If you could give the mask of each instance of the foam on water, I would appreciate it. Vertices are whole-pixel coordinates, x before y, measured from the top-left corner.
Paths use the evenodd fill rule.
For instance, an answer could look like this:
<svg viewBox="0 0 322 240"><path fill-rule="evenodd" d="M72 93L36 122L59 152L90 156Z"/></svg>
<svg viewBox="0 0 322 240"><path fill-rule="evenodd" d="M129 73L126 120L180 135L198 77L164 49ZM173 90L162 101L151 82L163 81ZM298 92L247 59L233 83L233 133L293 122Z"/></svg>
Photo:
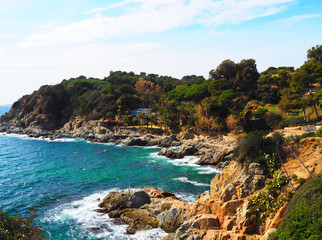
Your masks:
<svg viewBox="0 0 322 240"><path fill-rule="evenodd" d="M185 156L184 158L180 159L170 159L164 156L159 156L158 153L151 153L150 156L150 158L162 160L166 160L172 164L176 166L188 166L196 168L196 169L200 171L197 173L202 174L208 174L221 173L221 171L209 165L207 166L203 166L196 164L198 162L199 158L194 156Z"/></svg>
<svg viewBox="0 0 322 240"><path fill-rule="evenodd" d="M42 221L42 223L55 223L69 226L68 233L69 236L75 239L79 239L79 237L94 239L106 239L117 240L121 239L138 240L142 239L153 240L160 239L167 234L161 229L154 229L146 231L140 231L133 235L126 235L125 233L128 225L124 225L114 224L112 219L106 214L96 212L95 209L98 209L99 199L103 199L110 191L121 191L118 189L109 189L111 190L99 192L83 198L83 199L74 201L70 203L63 204L55 208L48 211ZM100 230L94 231L90 229L97 226Z"/></svg>
<svg viewBox="0 0 322 240"><path fill-rule="evenodd" d="M183 201L188 204L191 204L196 202L196 200L197 196L194 194L187 192L179 191L181 192L176 192L174 193L175 195L176 196Z"/></svg>
<svg viewBox="0 0 322 240"><path fill-rule="evenodd" d="M12 137L16 137L27 140L36 140L40 141L55 142L73 142L80 141L80 139L72 138L64 138L66 137L61 138L53 139L42 137L37 138L33 137L29 137L28 135L24 134L17 134L2 132L0 135Z"/></svg>
<svg viewBox="0 0 322 240"><path fill-rule="evenodd" d="M195 157L187 157L183 159L170 159L157 155L159 148L154 149L134 148L122 146L105 146L93 144L87 144L85 140L74 138L65 138L55 140L67 142L54 144L53 140L37 138L30 138L25 135L10 134L7 138L5 133L0 133L0 201L6 211L13 213L17 212L22 213L27 211L37 203L38 220L49 240L86 239L138 240L149 239L161 239L166 233L160 229L156 229L140 232L134 235L125 235L128 225L120 225L114 224L114 219L110 219L108 215L96 212L99 203L98 198L104 198L114 188L122 189L130 187L138 187L151 186L169 191L174 193L185 202L190 203L195 202L197 195L209 189L208 185L212 177L211 173L216 169L209 166L200 166L195 163L199 159ZM91 227L99 227L97 231L92 230ZM107 188L111 189L109 191L100 191ZM199 175L203 171L205 175Z"/></svg>
<svg viewBox="0 0 322 240"><path fill-rule="evenodd" d="M179 181L184 183L188 183L192 184L196 186L211 186L208 184L200 183L196 181L192 181L190 180L186 177L180 177L178 178L174 178L173 180Z"/></svg>

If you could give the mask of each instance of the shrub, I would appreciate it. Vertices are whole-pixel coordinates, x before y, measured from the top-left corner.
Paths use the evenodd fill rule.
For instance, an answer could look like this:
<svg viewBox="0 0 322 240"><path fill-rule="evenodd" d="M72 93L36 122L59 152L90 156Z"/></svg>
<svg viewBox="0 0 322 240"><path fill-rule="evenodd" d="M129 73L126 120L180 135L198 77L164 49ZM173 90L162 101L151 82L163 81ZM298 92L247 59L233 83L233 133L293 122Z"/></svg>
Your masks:
<svg viewBox="0 0 322 240"><path fill-rule="evenodd" d="M266 161L267 170L270 176L272 176L276 168L276 161L277 153L273 153L272 155L266 154L264 152L264 156Z"/></svg>
<svg viewBox="0 0 322 240"><path fill-rule="evenodd" d="M271 239L276 240L286 240L307 239L311 240L315 240L322 239L321 221L322 211L322 174L319 174L302 186L298 193L295 196L290 203L287 210L287 215L286 220L282 223L278 229L277 233L273 234Z"/></svg>
<svg viewBox="0 0 322 240"><path fill-rule="evenodd" d="M281 122L283 121L283 118L281 114L277 112L267 112L265 115L265 121L268 126L272 128L281 128L284 126L281 126Z"/></svg>
<svg viewBox="0 0 322 240"><path fill-rule="evenodd" d="M265 137L266 133L263 131L256 131L250 133L245 137L240 140L239 144L234 153L234 157L235 157L240 161L246 161L249 163L255 162L259 163L263 166L272 174L278 166L276 159L277 157L277 153L282 142L282 138L281 134L274 134L273 137Z"/></svg>
<svg viewBox="0 0 322 240"><path fill-rule="evenodd" d="M22 217L17 215L15 216L7 214L3 211L0 211L0 239L3 240L13 240L24 239L37 240L44 239L42 232L35 224L34 220L36 216L35 211L35 210L28 212L28 214L24 217Z"/></svg>
<svg viewBox="0 0 322 240"><path fill-rule="evenodd" d="M263 221L273 213L275 212L282 206L290 199L290 194L286 197L281 194L282 188L289 182L288 178L284 175L282 175L280 171L275 171L273 178L270 182L268 182L266 186L267 188L267 192L263 191L259 192L254 196L249 199L249 209L251 214L257 218Z"/></svg>
<svg viewBox="0 0 322 240"><path fill-rule="evenodd" d="M321 127L316 131L315 136L318 137L322 137L322 127Z"/></svg>

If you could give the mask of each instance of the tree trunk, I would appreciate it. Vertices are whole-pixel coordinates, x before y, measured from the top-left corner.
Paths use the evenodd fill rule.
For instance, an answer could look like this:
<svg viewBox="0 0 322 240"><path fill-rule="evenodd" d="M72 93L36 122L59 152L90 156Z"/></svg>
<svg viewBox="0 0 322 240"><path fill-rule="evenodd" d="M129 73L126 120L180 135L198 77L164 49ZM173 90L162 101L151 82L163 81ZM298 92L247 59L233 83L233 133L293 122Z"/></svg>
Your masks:
<svg viewBox="0 0 322 240"><path fill-rule="evenodd" d="M316 108L316 101L314 101L313 106L317 119L317 121L319 121L319 117L318 112Z"/></svg>
<svg viewBox="0 0 322 240"><path fill-rule="evenodd" d="M303 114L304 120L306 122L307 122L305 109L304 107L301 109Z"/></svg>

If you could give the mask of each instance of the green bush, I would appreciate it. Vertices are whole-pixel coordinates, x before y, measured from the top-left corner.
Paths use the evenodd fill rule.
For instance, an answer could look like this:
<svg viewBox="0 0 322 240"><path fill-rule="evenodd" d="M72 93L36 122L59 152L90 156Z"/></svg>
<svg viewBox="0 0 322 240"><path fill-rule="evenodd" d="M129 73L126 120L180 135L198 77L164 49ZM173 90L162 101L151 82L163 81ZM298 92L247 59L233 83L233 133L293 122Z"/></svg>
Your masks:
<svg viewBox="0 0 322 240"><path fill-rule="evenodd" d="M245 161L249 163L253 163L254 162L259 163L266 168L268 173L271 175L278 167L277 157L277 153L280 149L280 147L283 142L283 136L277 133L270 137L266 137L266 133L263 131L256 131L250 133L245 137L240 140L239 144L234 153L235 158L240 161Z"/></svg>
<svg viewBox="0 0 322 240"><path fill-rule="evenodd" d="M287 215L286 219L280 226L277 232L269 239L278 240L294 240L301 239L318 240L322 239L322 227L321 223L322 219L322 174L319 174L309 181L304 185L302 187L292 200L287 210Z"/></svg>
<svg viewBox="0 0 322 240"><path fill-rule="evenodd" d="M264 222L266 218L270 216L273 213L277 211L280 207L284 205L286 201L289 201L289 198L282 195L281 192L282 188L290 181L285 175L282 175L280 171L276 171L273 175L273 179L266 184L267 192L262 191L257 193L257 194L249 199L249 208L251 215L255 216L255 217L260 219Z"/></svg>
<svg viewBox="0 0 322 240"><path fill-rule="evenodd" d="M0 211L0 239L3 240L16 240L20 239L37 240L44 239L42 232L35 224L34 218L36 217L35 210L34 210L30 212L24 217L22 217L17 215L15 216L7 214L4 211Z"/></svg>
<svg viewBox="0 0 322 240"><path fill-rule="evenodd" d="M315 136L318 137L322 137L322 127L321 127L316 131Z"/></svg>

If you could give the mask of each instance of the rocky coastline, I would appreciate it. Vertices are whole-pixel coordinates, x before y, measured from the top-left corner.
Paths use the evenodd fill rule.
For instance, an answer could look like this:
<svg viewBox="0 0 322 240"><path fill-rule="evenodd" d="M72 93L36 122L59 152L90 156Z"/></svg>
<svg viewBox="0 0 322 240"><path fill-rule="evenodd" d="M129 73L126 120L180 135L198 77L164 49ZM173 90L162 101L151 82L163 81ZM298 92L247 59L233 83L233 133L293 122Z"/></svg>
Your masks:
<svg viewBox="0 0 322 240"><path fill-rule="evenodd" d="M288 205L287 201L281 205L271 217L264 220L254 216L251 210L251 198L261 191L267 191L266 187L273 180L265 172L264 168L258 163L247 164L233 160L223 169L222 174L217 174L211 182L210 189L199 196L194 204L188 204L177 198L174 194L161 190L149 187L142 189L127 189L120 192L112 192L99 202L97 211L107 214L112 218L116 218L120 222L128 224L128 234L132 234L137 231L155 228L160 228L169 234L162 238L162 240L224 240L228 239L241 240L267 240L271 233L275 232L283 219ZM319 163L322 147L322 138L308 138L302 140L299 155L305 164L314 175L320 173L322 169ZM288 172L296 173L304 179L310 178L309 174L302 171L298 172L297 161L290 155L285 166ZM293 178L292 183L293 188L298 189L301 185ZM291 190L290 186L285 185L281 194L286 194Z"/></svg>
<svg viewBox="0 0 322 240"><path fill-rule="evenodd" d="M169 234L161 240L177 240L181 239L194 240L208 239L265 240L270 233L275 231L283 217L287 204L280 208L273 218L264 223L253 216L249 209L250 203L249 197L265 187L269 178L259 163L253 163L249 165L234 160L232 156L238 142L236 138L229 136L205 137L188 132L175 135L165 136L140 133L139 129L135 128L117 126L103 120L87 121L81 117L68 122L61 128L57 130L46 130L36 126L23 127L19 124L6 121L0 121L0 132L5 132L9 134L24 134L30 137L43 138L54 140L67 135L77 138L81 138L91 142L118 144L129 146L156 146L161 148L159 154L170 158L181 158L192 155L199 158L197 165L209 165L222 170L222 174L217 174L211 182L210 189L199 196L194 204L188 204L178 198L173 194L164 190L147 187L143 189L127 189L120 192L111 192L99 202L97 211L115 218L117 222L128 224L127 234L133 234L138 231L154 228L160 228ZM312 147L308 159L312 159L312 153L316 152L316 162L319 158L322 144L321 139L312 141L308 145ZM317 163L313 163L312 170L320 173L321 169L316 169ZM99 226L93 226L93 230L99 230Z"/></svg>
<svg viewBox="0 0 322 240"><path fill-rule="evenodd" d="M128 146L152 147L159 147L163 149L157 154L170 158L183 158L187 156L193 155L199 158L197 164L202 165L211 165L218 169L222 169L229 164L232 156L232 152L238 144L235 138L227 136L220 136L211 138L207 138L190 133L166 136L162 135L141 133L137 127L123 127L112 125L108 122L103 120L87 121L83 118L79 117L66 123L62 128L55 130L47 130L39 126L21 127L22 123L18 121L14 123L6 121L0 121L0 132L10 134L20 134L35 138L44 138L52 140L59 139L66 135L77 138L96 143L105 143Z"/></svg>

